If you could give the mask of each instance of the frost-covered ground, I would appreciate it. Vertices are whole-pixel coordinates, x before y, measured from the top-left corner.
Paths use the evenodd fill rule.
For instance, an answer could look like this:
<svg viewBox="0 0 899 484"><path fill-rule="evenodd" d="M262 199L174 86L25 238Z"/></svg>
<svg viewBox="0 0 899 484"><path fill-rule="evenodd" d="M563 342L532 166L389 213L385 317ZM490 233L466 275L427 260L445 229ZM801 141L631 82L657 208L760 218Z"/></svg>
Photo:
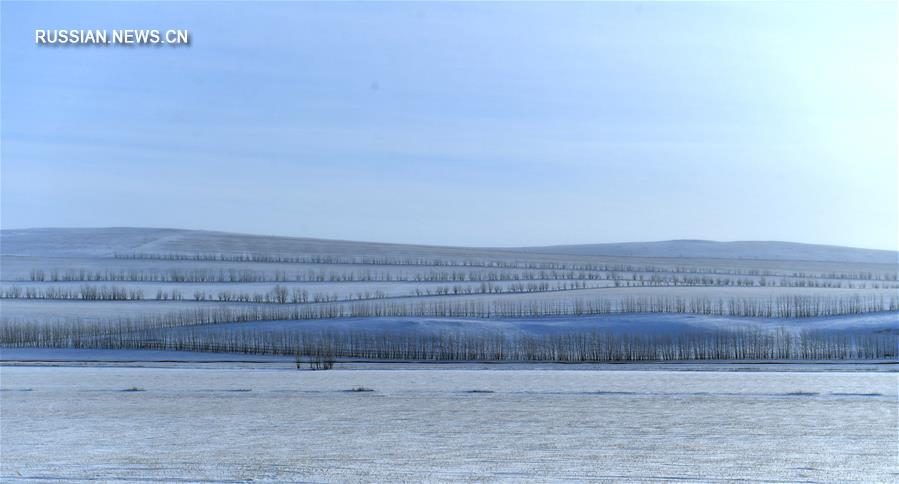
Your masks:
<svg viewBox="0 0 899 484"><path fill-rule="evenodd" d="M339 315L415 314L448 315L434 306L455 307L450 314L473 314L457 310L462 305L476 305L495 314L518 314L526 306L543 315L574 313L573 307L589 304L632 313L635 301L677 300L707 303L707 307L772 306L779 299L800 298L807 307L820 304L824 315L842 306L841 313L874 312L895 307L898 286L894 253L796 244L764 243L728 244L696 241L530 249L496 249L403 245L260 236L186 230L111 228L0 230L0 325L7 321L41 324L59 321L68 323L169 316L176 311L303 306L304 317L314 317L314 304L328 304L327 313L339 307ZM725 314L759 314L739 309ZM858 302L856 310L846 310L846 306Z"/></svg>
<svg viewBox="0 0 899 484"><path fill-rule="evenodd" d="M832 297L836 298L869 297L879 298L886 304L880 309L888 309L886 305L890 298L897 299L897 289L861 290L839 289L787 288L663 287L643 288L610 288L530 293L505 294L461 295L408 297L369 300L370 304L423 304L444 302L456 304L475 303L491 304L536 303L569 307L576 301L604 301L614 305L637 298L689 298L696 295L707 297L711 301L729 301L734 298L747 301L768 301L779 296L792 297ZM38 320L50 321L77 318L86 320L135 317L197 309L256 307L266 306L273 309L294 307L303 305L205 301L200 303L186 298L178 301L167 300L113 301L26 299L12 299L0 300L0 312L5 319ZM333 307L350 307L358 301L321 303ZM315 306L311 303L304 306Z"/></svg>
<svg viewBox="0 0 899 484"><path fill-rule="evenodd" d="M682 314L646 313L558 317L496 318L484 319L411 317L347 318L316 320L244 322L174 328L159 330L159 334L183 332L204 333L224 332L236 330L253 330L261 332L282 333L292 331L302 332L331 330L338 331L360 331L376 333L409 334L476 333L508 335L522 333L535 335L548 334L603 332L634 334L672 334L702 331L716 331L739 328L769 330L785 329L796 333L806 330L893 332L899 335L899 314L886 311L877 313L807 318L755 318Z"/></svg>
<svg viewBox="0 0 899 484"><path fill-rule="evenodd" d="M60 229L46 228L42 229L2 230L3 253L61 256L105 256L125 252L139 253L155 252L195 254L200 246L208 253L243 253L293 254L297 253L355 255L362 254L384 256L400 255L452 257L489 257L520 258L523 252L545 257L573 259L577 256L610 257L739 259L756 262L792 260L813 263L821 261L843 261L855 264L895 264L897 259L895 251L888 251L778 242L720 242L696 240L676 240L663 242L571 245L565 246L510 248L485 248L430 246L255 235L193 230L150 228L104 228Z"/></svg>
<svg viewBox="0 0 899 484"><path fill-rule="evenodd" d="M549 366L539 370L414 369L306 371L268 369L0 366L0 446L3 450L0 477L5 482L76 480L225 481L357 481L514 480L695 481L752 480L783 482L895 482L899 477L897 465L897 373L869 372L663 371L568 371ZM362 386L372 392L347 391Z"/></svg>
<svg viewBox="0 0 899 484"><path fill-rule="evenodd" d="M571 363L499 361L439 361L371 360L356 358L336 358L336 368L342 370L429 370L487 370L506 371L529 370L604 371L647 371L652 370L722 372L899 372L896 361L842 360L770 360L762 362L751 360L680 361L659 362L649 361L624 363L616 362L593 362ZM15 348L0 348L0 366L113 366L241 369L296 370L295 356L236 353L133 349ZM301 363L304 369L310 368L307 360Z"/></svg>

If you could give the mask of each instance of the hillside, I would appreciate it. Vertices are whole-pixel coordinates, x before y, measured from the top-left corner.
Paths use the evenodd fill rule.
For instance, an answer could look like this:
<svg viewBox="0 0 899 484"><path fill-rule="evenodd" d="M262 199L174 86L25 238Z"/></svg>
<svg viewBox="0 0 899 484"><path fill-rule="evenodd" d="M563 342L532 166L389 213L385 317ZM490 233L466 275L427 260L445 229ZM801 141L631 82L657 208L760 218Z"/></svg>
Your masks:
<svg viewBox="0 0 899 484"><path fill-rule="evenodd" d="M7 230L0 233L0 346L168 349L259 353L335 351L343 356L373 359L607 359L734 358L737 352L684 353L688 339L692 348L724 348L714 342L722 330L741 345L739 354L768 359L773 353L753 353L758 332L772 338L771 345L796 358L881 358L894 354L898 306L896 264L813 260L823 258L881 260L867 251L797 244L689 242L517 249L444 247L263 236L174 229L108 228ZM571 337L569 353L558 351L558 336ZM642 357L626 349L639 336ZM605 338L586 345L577 342L602 332ZM843 337L849 333L868 341L862 347ZM835 348L839 344L839 352L809 353L809 348ZM389 333L394 336L373 344L372 336ZM597 345L618 349L596 353ZM618 255L592 255L616 250Z"/></svg>
<svg viewBox="0 0 899 484"><path fill-rule="evenodd" d="M47 229L0 230L0 253L7 255L52 256L106 256L129 253L185 253L259 254L292 256L321 254L353 256L469 257L544 257L551 256L598 257L682 258L758 260L828 261L832 262L897 264L899 253L892 251L774 241L721 242L701 240L683 240L509 248L483 248L434 246L329 240L323 239L254 235L193 230L142 228L45 228Z"/></svg>
<svg viewBox="0 0 899 484"><path fill-rule="evenodd" d="M545 254L592 256L650 257L738 259L821 261L860 263L897 263L899 253L893 251L775 241L746 241L724 242L704 240L672 240L670 241L567 245L521 248L522 251Z"/></svg>

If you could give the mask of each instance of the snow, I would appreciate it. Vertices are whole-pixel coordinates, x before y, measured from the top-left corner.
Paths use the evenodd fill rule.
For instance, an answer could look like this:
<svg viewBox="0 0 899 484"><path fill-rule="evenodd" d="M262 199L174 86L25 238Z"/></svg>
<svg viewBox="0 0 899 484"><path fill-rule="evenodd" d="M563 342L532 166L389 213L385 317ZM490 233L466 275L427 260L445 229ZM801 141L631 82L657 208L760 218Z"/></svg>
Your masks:
<svg viewBox="0 0 899 484"><path fill-rule="evenodd" d="M719 259L723 244L685 243L695 251L706 246L705 258L651 258L542 254L522 250L437 247L262 236L181 230L111 228L107 229L45 229L0 231L0 291L36 289L41 294L80 291L82 286L114 287L143 294L144 300L114 301L21 299L0 299L0 324L38 325L48 331L61 324L66 331L91 322L115 324L132 320L162 319L199 310L234 314L248 308L271 310L258 318L278 318L297 305L285 304L213 301L220 292L270 295L276 286L307 293L310 301L332 300L326 307L343 309L340 314L414 314L416 309L469 305L492 310L492 314L514 314L518 309L534 307L538 313L563 314L592 303L611 310L637 307L627 302L677 299L681 301L706 300L709 308L729 306L730 301L771 301L783 296L812 296L827 305L858 297L865 309L886 308L897 296L896 265L844 262ZM619 314L558 318L348 318L324 320L229 323L189 328L194 333L251 329L266 332L338 330L428 334L458 332L549 334L600 331L647 334L710 331L746 326L769 330L781 328L899 332L899 312L825 318L769 319L670 314ZM292 258L319 254L332 255L357 262L359 256L394 257L414 264L333 264L303 263L202 260L126 259L113 257L115 253L180 254L254 254ZM453 288L480 288L480 281L414 282L414 278L437 274L471 278L521 276L547 278L550 290L566 284L565 290L520 293L453 294ZM129 278L159 280L163 282L114 281L80 282L51 281L53 275L82 270L125 275ZM296 282L297 275L310 272L364 280L368 274L388 281L342 282ZM209 280L209 275L232 272L249 275L239 280L264 282L176 282L192 272L200 280ZM670 276L698 278L704 286L641 286L640 278L657 283ZM727 245L741 258L750 250L786 250L783 244ZM573 289L568 278L586 274L600 279L578 281L587 287ZM155 300L157 291L169 294L176 290L184 299ZM495 281L491 286L513 290L518 281ZM206 293L207 301L194 301L194 294ZM580 268L540 270L521 267L548 267ZM752 287L735 285L735 281L754 281ZM782 287L783 283L820 287ZM806 246L788 245L791 251ZM811 254L822 248L807 247ZM455 311L443 314L474 314ZM164 331L186 331L175 327ZM397 310L378 312L374 308Z"/></svg>
<svg viewBox="0 0 899 484"><path fill-rule="evenodd" d="M751 318L681 314L642 313L563 317L467 319L463 318L392 317L376 318L347 318L316 320L268 321L220 324L166 329L159 332L225 332L235 330L254 330L262 332L282 333L286 330L301 332L315 332L323 330L403 334L480 333L495 333L560 334L570 332L605 332L639 334L659 333L664 334L674 334L685 332L726 330L740 328L758 328L764 330L775 330L783 328L797 332L805 329L867 331L891 330L899 333L899 315L891 312L856 315L810 318Z"/></svg>
<svg viewBox="0 0 899 484"><path fill-rule="evenodd" d="M431 296L398 296L390 298L370 300L373 304L394 302L419 303L446 301L459 304L471 301L496 302L545 302L549 304L570 304L579 300L601 300L616 304L621 301L635 298L678 297L688 299L694 296L708 298L713 302L741 298L749 300L767 300L782 296L817 296L838 298L855 296L870 297L883 297L885 301L896 297L896 289L871 289L867 290L761 287L739 288L723 287L635 287L631 288L607 288L525 293ZM118 317L136 317L157 314L164 315L197 308L213 309L217 307L236 308L259 304L253 303L207 301L198 303L192 300L192 293L195 288L185 285L181 289L184 300L159 301L152 299L128 301L40 300L12 299L0 300L0 315L7 320L28 320L41 319L52 321L79 318L88 320ZM345 284L342 289L334 289L332 293L349 297L356 293L353 284ZM351 305L356 302L352 300L348 302L329 303L329 305ZM270 307L289 307L290 305L265 304ZM310 295L319 291L310 288ZM401 286L403 291L411 286Z"/></svg>
<svg viewBox="0 0 899 484"><path fill-rule="evenodd" d="M898 476L895 457L897 373L791 372L569 371L561 370L340 370L313 372L309 370L85 367L0 367L2 482L29 482L39 480L127 480L379 482L458 480L695 481L746 480L821 482L891 482ZM373 392L348 392L355 387L372 388Z"/></svg>
<svg viewBox="0 0 899 484"><path fill-rule="evenodd" d="M729 360L614 363L571 363L486 361L482 362L383 360L371 360L347 358L337 358L334 370L406 370L411 368L419 370L480 370L515 371L519 370L614 371L689 371L722 372L895 372L899 370L895 362L813 360L751 361ZM239 369L297 369L294 356L244 354L240 353L173 351L134 349L15 348L0 348L0 366L31 366L38 365L61 366L121 366ZM303 363L303 368L308 368L308 363Z"/></svg>
<svg viewBox="0 0 899 484"><path fill-rule="evenodd" d="M645 257L690 257L732 259L750 259L773 260L837 261L859 263L896 264L899 260L899 254L895 251L853 248L836 246L770 241L749 241L721 242L705 240L672 240L656 242L619 243L570 245L522 248L522 250L537 253L579 255Z"/></svg>
<svg viewBox="0 0 899 484"><path fill-rule="evenodd" d="M897 252L821 245L765 241L718 242L703 240L679 240L656 242L593 244L515 248L475 248L428 246L253 235L207 231L147 228L94 228L74 229L44 228L45 229L0 230L0 250L3 254L69 256L111 256L117 252L176 253L216 252L238 254L252 252L271 254L313 254L380 255L462 257L520 257L525 253L547 257L584 256L662 258L691 258L817 261L896 265L899 260Z"/></svg>
<svg viewBox="0 0 899 484"><path fill-rule="evenodd" d="M177 351L142 350L101 349L41 348L0 348L0 362L59 362L63 363L82 362L168 362L191 363L244 362L272 363L287 362L295 364L293 357L226 353L212 353Z"/></svg>

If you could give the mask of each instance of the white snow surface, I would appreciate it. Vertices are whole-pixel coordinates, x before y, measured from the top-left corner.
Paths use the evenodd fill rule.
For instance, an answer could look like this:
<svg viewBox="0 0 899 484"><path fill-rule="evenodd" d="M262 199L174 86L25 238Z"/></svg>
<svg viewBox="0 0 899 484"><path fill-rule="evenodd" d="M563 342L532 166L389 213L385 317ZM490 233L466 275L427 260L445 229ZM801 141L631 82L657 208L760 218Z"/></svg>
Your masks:
<svg viewBox="0 0 899 484"><path fill-rule="evenodd" d="M309 482L500 481L634 481L895 482L899 476L896 458L897 373L791 372L568 371L560 370L339 370L316 372L306 370L86 367L5 367L0 367L0 443L3 457L2 482L113 480L180 482L217 481ZM352 392L361 386L373 391Z"/></svg>
<svg viewBox="0 0 899 484"><path fill-rule="evenodd" d="M709 332L738 329L776 330L782 328L795 332L804 330L857 331L888 331L899 334L899 314L890 312L855 315L809 318L752 318L683 314L641 313L562 317L466 319L460 318L394 317L372 318L347 318L311 320L245 322L182 327L159 330L159 333L185 331L196 332L225 332L237 330L252 330L263 332L282 333L286 331L309 332L325 331L406 334L472 333L500 334L536 334L608 332L623 334L675 334L687 332Z"/></svg>
<svg viewBox="0 0 899 484"><path fill-rule="evenodd" d="M836 246L773 241L745 241L723 242L704 240L671 240L669 241L595 244L565 245L523 248L523 250L536 253L578 255L644 257L694 257L734 259L833 261L894 264L899 262L899 254L895 251L853 248Z"/></svg>
<svg viewBox="0 0 899 484"><path fill-rule="evenodd" d="M114 228L49 228L0 230L0 253L11 255L74 256L109 256L115 253L139 252L192 253L199 251L237 254L249 252L286 255L299 253L308 254L384 255L462 257L520 257L524 254L560 257L590 256L613 257L740 259L782 261L821 261L896 265L899 261L899 253L893 251L771 241L752 241L722 242L703 240L678 240L655 242L634 242L599 244L564 245L541 247L503 248L454 247L333 240L295 237L269 236L196 230L118 227Z"/></svg>

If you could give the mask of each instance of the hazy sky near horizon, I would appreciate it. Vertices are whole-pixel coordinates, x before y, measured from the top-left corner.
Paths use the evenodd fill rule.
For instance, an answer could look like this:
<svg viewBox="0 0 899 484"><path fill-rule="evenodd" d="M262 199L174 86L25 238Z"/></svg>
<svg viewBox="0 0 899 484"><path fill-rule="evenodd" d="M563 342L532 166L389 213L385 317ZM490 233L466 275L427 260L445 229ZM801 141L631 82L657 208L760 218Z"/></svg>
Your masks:
<svg viewBox="0 0 899 484"><path fill-rule="evenodd" d="M59 3L3 3L2 8L0 222L3 228L62 226L138 226L191 228L345 239L456 245L532 245L697 238L723 240L778 240L895 249L897 245L897 15L895 2L591 3ZM96 29L145 28L191 30L191 47L51 47L34 45L34 28Z"/></svg>

